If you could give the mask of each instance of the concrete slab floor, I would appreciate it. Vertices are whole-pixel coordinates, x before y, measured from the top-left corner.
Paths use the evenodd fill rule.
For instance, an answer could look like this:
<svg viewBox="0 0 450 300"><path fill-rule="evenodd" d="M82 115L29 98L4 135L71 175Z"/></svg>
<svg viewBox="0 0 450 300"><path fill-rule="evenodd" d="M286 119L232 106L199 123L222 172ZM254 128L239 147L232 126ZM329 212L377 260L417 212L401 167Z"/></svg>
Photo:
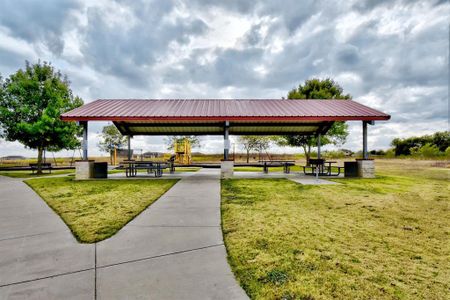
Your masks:
<svg viewBox="0 0 450 300"><path fill-rule="evenodd" d="M15 299L19 300L26 299L40 299L44 300L51 299L95 299L95 274L94 270L88 270L44 279L21 283L3 287L0 287L0 299Z"/></svg>
<svg viewBox="0 0 450 300"><path fill-rule="evenodd" d="M8 189L8 196L0 196L0 212L4 206L3 221L5 226L0 228L0 299L206 299L248 299L245 293L238 285L227 262L220 224L220 170L204 169L179 176L181 180L157 201L111 238L93 245L78 244L58 216L27 186L20 180L0 177L0 195Z"/></svg>
<svg viewBox="0 0 450 300"><path fill-rule="evenodd" d="M246 294L237 283L226 260L226 252L223 242L220 224L220 169L203 169L182 179L146 210L129 223L121 232L97 245L97 290L99 299L214 299L247 299Z"/></svg>
<svg viewBox="0 0 450 300"><path fill-rule="evenodd" d="M95 253L95 245L88 245L78 243L62 220L54 213L38 195L21 180L0 176L0 299L93 299L95 291L94 285Z"/></svg>
<svg viewBox="0 0 450 300"><path fill-rule="evenodd" d="M248 299L242 289L237 285L225 258L226 254L223 244L196 250L144 260L97 269L98 299L219 299Z"/></svg>

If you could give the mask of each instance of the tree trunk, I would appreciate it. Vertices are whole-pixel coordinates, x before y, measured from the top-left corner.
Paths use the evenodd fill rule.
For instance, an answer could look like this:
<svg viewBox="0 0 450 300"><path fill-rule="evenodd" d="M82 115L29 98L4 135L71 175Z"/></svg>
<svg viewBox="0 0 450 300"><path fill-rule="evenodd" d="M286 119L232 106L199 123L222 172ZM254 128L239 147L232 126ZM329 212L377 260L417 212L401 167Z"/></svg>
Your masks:
<svg viewBox="0 0 450 300"><path fill-rule="evenodd" d="M304 151L306 160L306 165L309 166L310 166L310 154L311 148L309 144L307 148L304 144L302 147Z"/></svg>
<svg viewBox="0 0 450 300"><path fill-rule="evenodd" d="M41 146L39 146L38 149L37 167L37 175L43 174L42 173L42 169L43 153L43 147Z"/></svg>
<svg viewBox="0 0 450 300"><path fill-rule="evenodd" d="M247 149L247 154L246 159L247 163L249 163L249 159L250 151L251 150Z"/></svg>
<svg viewBox="0 0 450 300"><path fill-rule="evenodd" d="M310 165L311 151L311 144L308 143L307 158L308 162L308 166Z"/></svg>

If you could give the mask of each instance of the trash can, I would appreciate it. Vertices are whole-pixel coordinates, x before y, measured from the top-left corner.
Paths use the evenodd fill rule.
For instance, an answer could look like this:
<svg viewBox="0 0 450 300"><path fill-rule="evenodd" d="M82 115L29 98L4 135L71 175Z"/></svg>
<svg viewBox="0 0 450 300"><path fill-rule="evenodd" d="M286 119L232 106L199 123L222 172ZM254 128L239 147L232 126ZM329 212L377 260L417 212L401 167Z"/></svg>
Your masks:
<svg viewBox="0 0 450 300"><path fill-rule="evenodd" d="M93 171L93 177L96 178L107 178L108 170L108 163L106 162L94 162Z"/></svg>
<svg viewBox="0 0 450 300"><path fill-rule="evenodd" d="M347 161L345 162L344 163L344 176L347 177L358 177L358 165L357 161Z"/></svg>

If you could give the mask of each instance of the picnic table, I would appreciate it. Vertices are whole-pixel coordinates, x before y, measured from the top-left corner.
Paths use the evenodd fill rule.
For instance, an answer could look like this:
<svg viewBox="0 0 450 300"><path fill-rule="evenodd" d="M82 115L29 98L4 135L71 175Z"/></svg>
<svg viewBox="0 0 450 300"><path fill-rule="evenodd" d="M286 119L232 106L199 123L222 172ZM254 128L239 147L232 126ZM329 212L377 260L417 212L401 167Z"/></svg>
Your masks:
<svg viewBox="0 0 450 300"><path fill-rule="evenodd" d="M290 167L295 165L295 161L293 160L260 160L259 163L261 163L263 167L263 172L267 174L269 170L269 167L278 167L282 166L283 168L283 172L286 174L290 173Z"/></svg>
<svg viewBox="0 0 450 300"><path fill-rule="evenodd" d="M41 170L48 170L50 174L52 169L51 163L41 163ZM34 173L34 172L38 170L38 164L36 163L30 163L29 166L31 169L33 175Z"/></svg>
<svg viewBox="0 0 450 300"><path fill-rule="evenodd" d="M125 165L125 169L126 177L136 177L139 169L147 170L147 174L154 172L155 177L162 177L164 169L169 169L171 174L175 171L174 164L170 161L165 162L161 161L141 161L127 160L122 162L123 165Z"/></svg>
<svg viewBox="0 0 450 300"><path fill-rule="evenodd" d="M323 159L311 159L309 160L310 164L309 166L303 166L303 171L305 175L315 175L324 176L336 176L340 175L341 171L345 167L336 166L332 166L333 164L337 164L337 161L327 161ZM332 173L333 167L337 169L337 173ZM310 172L306 171L310 169Z"/></svg>

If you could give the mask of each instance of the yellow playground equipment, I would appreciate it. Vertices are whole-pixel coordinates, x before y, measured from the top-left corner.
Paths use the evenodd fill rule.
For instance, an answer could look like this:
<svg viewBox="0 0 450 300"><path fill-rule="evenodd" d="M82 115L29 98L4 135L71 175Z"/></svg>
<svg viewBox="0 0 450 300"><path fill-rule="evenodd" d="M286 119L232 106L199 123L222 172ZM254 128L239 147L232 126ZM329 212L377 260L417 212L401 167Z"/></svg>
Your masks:
<svg viewBox="0 0 450 300"><path fill-rule="evenodd" d="M191 163L191 145L189 139L185 138L183 139L178 141L174 143L174 147L176 158L175 156L175 160L177 163L186 165Z"/></svg>

